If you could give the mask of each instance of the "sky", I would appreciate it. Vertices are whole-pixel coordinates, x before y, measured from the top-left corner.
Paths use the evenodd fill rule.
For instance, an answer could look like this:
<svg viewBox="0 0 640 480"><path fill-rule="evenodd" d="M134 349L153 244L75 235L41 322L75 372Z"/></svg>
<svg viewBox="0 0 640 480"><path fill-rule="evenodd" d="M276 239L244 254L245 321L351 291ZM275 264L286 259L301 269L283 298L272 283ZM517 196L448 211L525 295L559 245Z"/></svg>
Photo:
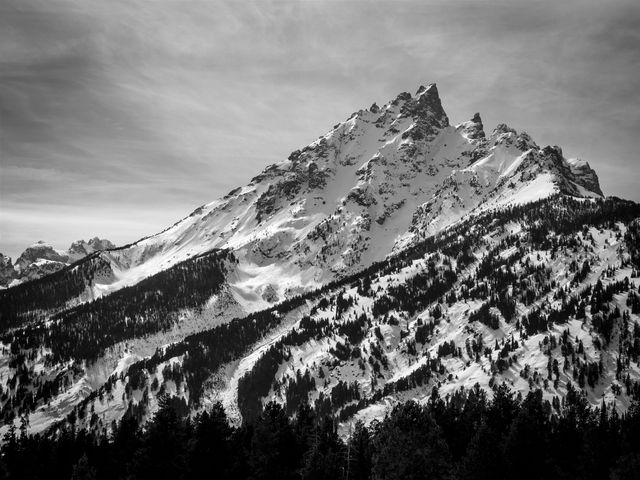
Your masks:
<svg viewBox="0 0 640 480"><path fill-rule="evenodd" d="M436 83L451 123L461 123L480 111L486 131L501 123L529 132L539 145L561 145L565 156L586 159L598 173L604 193L640 201L640 3L636 0L423 1L332 1L44 0L0 0L0 251L15 258L28 245L42 239L64 249L73 241L99 235L121 245L164 229L200 206L247 182L266 166L284 159L360 109L395 98L402 90L414 93L421 84Z"/></svg>

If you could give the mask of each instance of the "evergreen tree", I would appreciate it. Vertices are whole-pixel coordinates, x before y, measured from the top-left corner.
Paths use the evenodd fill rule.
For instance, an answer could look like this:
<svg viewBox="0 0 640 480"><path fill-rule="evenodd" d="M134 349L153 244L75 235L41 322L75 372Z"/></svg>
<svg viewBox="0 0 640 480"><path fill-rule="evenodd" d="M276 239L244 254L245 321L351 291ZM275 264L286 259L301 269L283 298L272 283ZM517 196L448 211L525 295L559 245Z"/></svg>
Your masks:
<svg viewBox="0 0 640 480"><path fill-rule="evenodd" d="M358 421L355 425L354 429L348 441L348 450L347 454L349 479L356 480L366 480L371 477L372 463L372 453L373 449L371 436L369 431L362 421Z"/></svg>
<svg viewBox="0 0 640 480"><path fill-rule="evenodd" d="M373 458L373 478L383 480L407 480L428 478L434 480L447 478L451 468L449 451L446 443L442 437L440 429L426 409L413 402L408 403L394 407L390 415L384 419L374 441L375 451Z"/></svg>
<svg viewBox="0 0 640 480"><path fill-rule="evenodd" d="M90 465L86 453L80 459L76 465L74 465L71 480L96 480L96 470Z"/></svg>
<svg viewBox="0 0 640 480"><path fill-rule="evenodd" d="M545 479L548 475L544 462L547 452L546 444L547 440L545 433L547 425L547 417L542 404L542 390L537 390L529 393L523 402L519 411L512 424L506 439L505 450L505 456L507 460L507 478L516 478L530 480Z"/></svg>
<svg viewBox="0 0 640 480"><path fill-rule="evenodd" d="M282 406L274 402L270 402L265 407L263 412L256 421L251 444L250 468L252 473L251 478L258 480L284 480L296 477L294 473L299 465L299 460L296 455L295 440L294 432Z"/></svg>
<svg viewBox="0 0 640 480"><path fill-rule="evenodd" d="M312 443L304 458L301 470L301 478L305 480L333 480L343 477L346 471L346 460L343 454L344 446L338 437L333 418L325 417L315 431L312 437Z"/></svg>
<svg viewBox="0 0 640 480"><path fill-rule="evenodd" d="M189 423L182 421L178 411L186 409L180 398L164 396L159 398L159 408L143 438L141 447L137 451L130 466L135 478L152 480L159 478L181 478L187 469L187 455L188 439L192 433Z"/></svg>
<svg viewBox="0 0 640 480"><path fill-rule="evenodd" d="M232 430L229 425L222 405L218 401L208 412L204 412L196 419L190 454L191 459L188 464L191 478L197 478L214 477L220 479L230 478L231 462L231 457L229 449Z"/></svg>

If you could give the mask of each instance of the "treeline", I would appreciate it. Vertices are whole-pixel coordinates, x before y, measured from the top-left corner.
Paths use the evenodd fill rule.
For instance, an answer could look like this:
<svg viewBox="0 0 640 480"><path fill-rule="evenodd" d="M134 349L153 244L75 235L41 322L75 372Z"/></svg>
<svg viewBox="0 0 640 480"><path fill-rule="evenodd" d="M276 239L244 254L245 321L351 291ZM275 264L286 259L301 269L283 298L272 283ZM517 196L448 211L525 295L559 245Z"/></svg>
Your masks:
<svg viewBox="0 0 640 480"><path fill-rule="evenodd" d="M111 274L111 268L108 262L102 259L97 252L71 265L49 275L32 281L26 282L5 290L0 290L0 332L40 319L43 311L63 308L67 302L81 295L92 282L95 276L101 274L106 275Z"/></svg>
<svg viewBox="0 0 640 480"><path fill-rule="evenodd" d="M143 280L135 285L123 288L111 294L52 316L50 322L32 325L5 335L3 341L11 344L12 352L43 347L51 348L49 359L50 365L69 360L96 360L106 348L120 341L143 336L170 328L177 319L180 309L201 307L220 287L225 279L224 260L233 255L223 251L215 251L183 262Z"/></svg>
<svg viewBox="0 0 640 480"><path fill-rule="evenodd" d="M159 410L143 431L132 417L125 417L109 436L98 436L70 429L56 435L27 435L12 428L4 437L0 462L0 477L15 479L96 479L192 479L206 478L268 480L309 479L406 480L419 479L476 480L523 479L636 480L640 466L640 404L633 403L626 414L620 415L603 403L600 408L591 409L582 395L572 388L556 414L539 389L521 398L502 385L494 388L492 400L478 385L470 390L459 390L442 399L435 388L423 405L412 402L397 405L382 419L367 426L360 422L345 428L346 438L339 437L336 419L322 414L302 403L291 417L277 403L269 403L253 422L236 427L231 426L220 403L191 419L187 416L184 404L175 398L162 397Z"/></svg>
<svg viewBox="0 0 640 480"><path fill-rule="evenodd" d="M69 387L82 371L78 366L82 360L93 361L103 354L106 349L118 342L140 337L172 327L178 319L180 308L200 308L223 284L225 276L224 261L233 260L232 254L223 251L214 251L178 264L171 268L146 279L133 286L124 288L92 302L85 303L64 312L54 315L49 322L28 325L3 335L1 340L9 346L9 365L12 369L4 386L0 385L0 417L4 423L13 421L15 415L30 414L38 406L46 403ZM70 366L60 368L54 375L41 375L28 365L45 352L45 365L51 367L72 361Z"/></svg>

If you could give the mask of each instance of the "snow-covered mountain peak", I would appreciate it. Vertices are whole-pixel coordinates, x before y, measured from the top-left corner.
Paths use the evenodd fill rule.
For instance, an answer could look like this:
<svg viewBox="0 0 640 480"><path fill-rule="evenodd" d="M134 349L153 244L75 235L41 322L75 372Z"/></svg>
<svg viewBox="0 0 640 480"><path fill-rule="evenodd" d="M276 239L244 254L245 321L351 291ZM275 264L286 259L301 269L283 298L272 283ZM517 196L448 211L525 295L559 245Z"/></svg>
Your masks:
<svg viewBox="0 0 640 480"><path fill-rule="evenodd" d="M561 190L573 194L598 194L597 181L582 165L570 166L557 151L540 150L530 136L500 123L487 137L479 113L458 126L451 126L435 84L419 87L414 95L404 92L380 107L376 104L356 112L305 147L292 152L287 159L267 167L245 186L234 189L222 198L197 209L190 215L164 231L124 248L101 253L101 259L111 265L112 273L104 275L92 288L95 296L109 293L213 249L230 249L238 260L230 281L231 289L246 310L266 307L265 298L273 302L360 269L427 234L434 233L479 210L540 198ZM81 253L104 249L89 242L75 242L70 251Z"/></svg>
<svg viewBox="0 0 640 480"><path fill-rule="evenodd" d="M56 249L50 244L41 240L26 248L25 250L16 261L16 267L22 270L39 259L44 259L61 262L65 262L67 259L65 253Z"/></svg>
<svg viewBox="0 0 640 480"><path fill-rule="evenodd" d="M72 243L67 251L68 254L75 259L77 259L85 256L96 251L105 250L115 248L115 245L107 239L101 239L97 236L86 241L84 240L79 240Z"/></svg>
<svg viewBox="0 0 640 480"><path fill-rule="evenodd" d="M423 140L432 141L440 130L449 126L449 120L442 106L436 85L430 83L427 87L421 86L418 90L415 96L406 99L401 108L401 118L412 118L415 122L414 128L408 131L408 135L413 141Z"/></svg>
<svg viewBox="0 0 640 480"><path fill-rule="evenodd" d="M21 342L41 349L25 357L31 363L14 374L35 373L31 386L38 396L34 425L40 430L74 412L74 418L105 425L164 393L188 396L190 402L210 386L229 408L248 413L246 398L290 398L282 388L298 389L279 364L292 372L309 370L318 380L312 390L338 399L349 387L362 394L364 403L348 414L379 403L384 396L432 377L450 389L480 381L488 385L503 370L522 392L531 384L517 379L532 366L543 372L547 353L531 356L543 340L522 329L525 312L550 300L547 288L578 287L593 268L592 282L603 276L632 274L627 259L633 257L636 234L623 249L621 236L634 227L616 200L576 201L575 197L601 197L597 176L585 161L566 159L558 146L539 147L529 135L500 123L488 136L479 113L457 126L450 125L434 84L356 112L311 143L265 169L246 184L201 207L163 231L119 248L100 238L76 241L64 252L40 241L20 257L31 262L19 271L27 279L58 272L37 282L28 282L0 293L22 310L4 310L8 326L43 320L38 327L15 336L9 352L22 352ZM53 381L74 386L60 389L51 403L46 397L53 387L41 388L41 370ZM571 211L583 219L568 227L577 240L569 243L558 215L574 216ZM265 377L260 359L271 352L283 356L270 364L278 369ZM254 393L249 376L256 365L256 379L268 378L264 392ZM595 227L612 207L624 226L606 218L608 232ZM99 360L88 371L68 367L70 360ZM10 260L0 256L0 279L14 271ZM576 317L571 334L586 334L583 322ZM494 354L484 361L483 331ZM0 405L12 414L17 404L13 399ZM344 387L344 379L358 380L359 386ZM595 316L592 325L602 325L603 316ZM593 226L587 234L581 221ZM15 395L26 392L20 383ZM175 376L184 367L186 376Z"/></svg>
<svg viewBox="0 0 640 480"><path fill-rule="evenodd" d="M88 241L80 240L73 242L67 250L56 249L52 244L42 240L36 242L27 247L13 265L8 257L0 256L7 261L0 259L0 286L11 286L39 278L57 271L74 262L80 260L90 254L98 251L115 248L114 244L108 240L95 237Z"/></svg>
<svg viewBox="0 0 640 480"><path fill-rule="evenodd" d="M466 167L453 170L432 197L417 209L408 232L396 243L395 250L403 249L410 243L433 234L466 217L492 209L534 201L558 193L575 196L602 197L597 176L593 170L582 162L569 162L563 156L562 149L557 146L539 147L528 133L517 131L503 123L498 124L487 139L474 134L479 131L481 123L480 115L474 115L473 120L457 125L456 130L475 147L469 152L470 162Z"/></svg>
<svg viewBox="0 0 640 480"><path fill-rule="evenodd" d="M484 131L484 127L479 113L475 113L471 120L462 123L456 126L456 129L460 131L464 137L471 141L477 140L481 140L485 139L486 135Z"/></svg>

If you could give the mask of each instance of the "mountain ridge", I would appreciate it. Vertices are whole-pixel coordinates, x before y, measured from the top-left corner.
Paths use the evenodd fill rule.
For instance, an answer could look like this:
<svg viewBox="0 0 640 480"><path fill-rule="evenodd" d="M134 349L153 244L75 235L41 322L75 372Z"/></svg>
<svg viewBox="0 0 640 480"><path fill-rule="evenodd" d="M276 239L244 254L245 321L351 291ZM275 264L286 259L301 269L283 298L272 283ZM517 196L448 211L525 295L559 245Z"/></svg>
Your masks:
<svg viewBox="0 0 640 480"><path fill-rule="evenodd" d="M116 248L114 244L108 240L95 237L87 241L83 240L74 241L67 250L56 249L50 244L41 240L27 247L13 264L11 258L0 253L0 287L9 287L40 278L55 272L80 260L97 251Z"/></svg>
<svg viewBox="0 0 640 480"><path fill-rule="evenodd" d="M0 414L8 425L17 413L31 411L34 432L58 423L105 427L126 415L148 418L163 393L178 395L196 411L219 399L234 420L255 415L263 402L271 398L294 406L302 397L345 420L357 415L370 419L383 413L382 405L437 383L447 391L478 382L488 388L499 379L512 380L513 389L542 388L542 376L532 384L515 379L526 358L540 368L544 350L528 337L559 336L561 323L582 339L590 361L573 361L574 381L591 372L610 318L589 307L581 321L582 291L600 279L625 298L605 301L609 310L634 301L635 284L623 278L636 278L637 204L602 197L597 175L585 161L564 158L560 147L539 147L529 135L499 123L488 135L478 112L467 122L451 126L434 83L411 94L405 92L383 105L357 111L315 141L259 173L249 183L201 207L163 231L121 247L98 249L56 273L0 291L3 342L14 350L31 352L28 357L9 353L5 377L16 383L17 371L46 371L42 379L26 374L24 390L6 383L8 395ZM609 401L616 401L620 379L611 380L609 362L600 381ZM546 398L565 393L571 375L557 376L558 386L549 387L544 388ZM633 397L637 371L632 367L622 403ZM605 354L634 358L633 344ZM574 295L571 312L552 297ZM624 318L628 327L638 321L635 311ZM594 330L586 334L580 330L580 321ZM589 294L598 307L602 294ZM623 315L610 319L617 326ZM73 249L82 254L84 243Z"/></svg>
<svg viewBox="0 0 640 480"><path fill-rule="evenodd" d="M114 282L94 287L95 297L113 291L211 248L228 248L241 250L251 268L249 275L266 270L265 266L285 258L298 268L282 272L282 277L292 277L290 285L277 290L278 298L284 298L299 287L314 288L330 278L356 270L389 253L399 239L401 247L412 240L399 238L410 230L419 232L424 225L411 225L412 214L429 202L434 192L454 198L459 177L467 177L463 182L478 183L479 173L467 170L474 159L478 160L495 150L508 156L521 155L525 147L538 148L528 135L517 133L505 125L499 125L486 140L481 122L452 127L441 104L436 85L420 86L415 96L403 92L382 107L358 111L303 149L294 151L287 160L267 167L247 185L233 190L223 198L202 206L166 230L133 243L125 254L122 250L107 260L114 264ZM431 215L435 224L446 225L469 213L479 202L456 202L460 214L451 220L441 213L448 205L439 206L440 213ZM240 297L253 297L258 308L264 307L259 289L239 285ZM564 164L564 169L553 178L572 177L561 187L566 189L582 181ZM500 193L495 186L483 186L488 196ZM517 196L504 194L501 204L511 202ZM590 188L597 188L597 177L594 172ZM543 155L536 153L533 161L539 161ZM556 190L548 185L546 195ZM559 152L558 164L564 162ZM324 244L313 241L322 238Z"/></svg>

